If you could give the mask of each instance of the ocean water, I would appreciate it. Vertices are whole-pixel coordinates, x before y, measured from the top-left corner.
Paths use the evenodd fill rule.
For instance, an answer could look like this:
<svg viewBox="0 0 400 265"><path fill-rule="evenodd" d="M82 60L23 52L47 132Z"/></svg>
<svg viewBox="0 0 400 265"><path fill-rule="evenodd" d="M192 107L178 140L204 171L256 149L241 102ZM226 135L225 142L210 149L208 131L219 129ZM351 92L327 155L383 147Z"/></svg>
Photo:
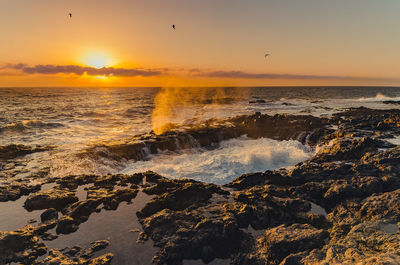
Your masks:
<svg viewBox="0 0 400 265"><path fill-rule="evenodd" d="M19 170L14 170L15 177L22 178L46 168L51 176L64 176L70 174L84 174L131 173L144 170L152 170L170 177L188 177L210 182L225 183L244 173L291 166L312 156L314 150L295 141L276 141L269 139L249 139L244 136L221 143L218 148L211 150L200 149L182 150L149 156L146 161L119 161L109 160L103 157L86 157L79 155L90 147L128 142L135 136L153 132L157 134L172 130L181 130L208 125L204 121L217 120L222 121L229 117L257 112L268 114L282 113L327 116L350 107L362 106L381 109L398 108L400 105L384 104L389 100L400 101L400 88L360 87L265 87L263 88L0 88L0 147L18 143L29 147L42 146L52 146L51 150L32 154L18 160ZM3 171L11 166L2 164Z"/></svg>
<svg viewBox="0 0 400 265"><path fill-rule="evenodd" d="M147 161L139 161L128 165L121 173L133 173L151 170L156 172L164 176L174 178L190 178L206 182L211 182L219 184L224 184L231 181L236 177L249 172L262 172L268 169L274 169L290 165L294 165L311 157L313 153L313 150L297 141L292 140L286 141L278 141L266 138L256 139L250 139L246 137L239 138L222 141L218 148L211 150L186 150L177 155L163 154L156 155Z"/></svg>

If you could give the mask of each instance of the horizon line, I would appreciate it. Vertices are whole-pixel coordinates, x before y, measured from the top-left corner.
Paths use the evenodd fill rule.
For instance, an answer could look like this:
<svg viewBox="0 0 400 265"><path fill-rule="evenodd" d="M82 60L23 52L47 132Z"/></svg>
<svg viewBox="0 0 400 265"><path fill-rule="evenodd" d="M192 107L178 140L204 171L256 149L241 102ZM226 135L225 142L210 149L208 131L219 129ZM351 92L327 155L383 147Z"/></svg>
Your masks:
<svg viewBox="0 0 400 265"><path fill-rule="evenodd" d="M206 85L204 86L0 86L0 89L21 88L26 88L30 89L37 88L289 88L293 87L300 88L340 88L342 87L355 88L400 88L400 86L386 85L274 85L268 86L270 85L256 86L210 86Z"/></svg>

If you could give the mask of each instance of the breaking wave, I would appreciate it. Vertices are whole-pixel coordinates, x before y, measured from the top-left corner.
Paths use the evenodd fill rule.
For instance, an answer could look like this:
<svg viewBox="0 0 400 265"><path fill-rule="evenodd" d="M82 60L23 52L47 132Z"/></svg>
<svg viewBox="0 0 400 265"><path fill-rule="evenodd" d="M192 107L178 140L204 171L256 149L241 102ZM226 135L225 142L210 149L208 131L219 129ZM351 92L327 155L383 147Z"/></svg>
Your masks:
<svg viewBox="0 0 400 265"><path fill-rule="evenodd" d="M184 153L175 155L167 154L154 155L150 161L139 161L128 165L121 173L130 174L150 170L154 171L162 175L173 178L189 178L212 183L223 184L227 183L242 174L252 172L257 172L292 166L311 157L313 153L312 149L295 140L283 141L278 141L266 138L254 139L250 139L246 137L241 137L221 142L217 149L207 151L203 149L192 150Z"/></svg>
<svg viewBox="0 0 400 265"><path fill-rule="evenodd" d="M43 122L39 120L22 120L24 121L14 123L10 123L0 128L0 132L5 131L14 131L21 132L28 129L50 129L55 128L64 127L64 125L60 123L49 123Z"/></svg>
<svg viewBox="0 0 400 265"><path fill-rule="evenodd" d="M363 102L375 102L392 101L400 101L400 97L390 97L385 95L381 93L377 93L375 97L362 97L358 99L358 101Z"/></svg>

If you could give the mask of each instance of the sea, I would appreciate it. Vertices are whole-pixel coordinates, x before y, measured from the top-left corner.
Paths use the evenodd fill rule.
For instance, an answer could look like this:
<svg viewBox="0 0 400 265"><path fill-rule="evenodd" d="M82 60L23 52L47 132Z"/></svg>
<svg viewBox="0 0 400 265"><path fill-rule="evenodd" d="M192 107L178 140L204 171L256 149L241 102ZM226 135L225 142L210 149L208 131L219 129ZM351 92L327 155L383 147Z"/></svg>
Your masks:
<svg viewBox="0 0 400 265"><path fill-rule="evenodd" d="M172 87L160 88L86 88L52 87L40 88L0 88L0 147L15 144L30 147L46 147L44 151L27 155L12 162L17 170L4 173L11 165L1 164L0 178L23 179L33 174L54 177L83 174L113 174L120 173L129 174L150 170L171 178L190 178L211 183L224 184L245 173L264 171L284 167L288 168L311 157L316 150L295 140L279 141L265 138L251 139L245 135L222 142L214 148L201 148L197 147L146 155L144 160L115 160L104 157L85 156L85 151L93 147L127 143L141 136L167 133L173 131L201 128L217 120L222 122L231 117L259 112L272 115L277 114L310 115L325 117L352 107L366 107L380 109L396 108L400 105L387 104L387 101L400 101L400 88L392 87L224 87L176 88Z"/></svg>

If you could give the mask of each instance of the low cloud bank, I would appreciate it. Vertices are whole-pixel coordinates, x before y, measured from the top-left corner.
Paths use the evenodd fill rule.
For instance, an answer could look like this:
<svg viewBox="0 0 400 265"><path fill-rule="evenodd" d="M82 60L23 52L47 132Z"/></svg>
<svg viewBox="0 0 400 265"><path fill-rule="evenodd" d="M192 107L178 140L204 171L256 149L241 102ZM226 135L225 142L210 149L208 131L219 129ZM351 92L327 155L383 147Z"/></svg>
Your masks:
<svg viewBox="0 0 400 265"><path fill-rule="evenodd" d="M148 69L135 68L131 69L127 68L119 68L109 67L97 68L88 66L70 65L50 65L52 64L43 65L29 66L25 64L8 64L5 68L19 70L26 74L71 74L82 75L84 74L97 76L102 75L111 76L131 77L142 76L146 77L153 76L158 76L163 74L160 70Z"/></svg>
<svg viewBox="0 0 400 265"><path fill-rule="evenodd" d="M129 77L136 77L173 76L185 76L196 77L217 78L240 79L275 79L298 80L337 80L370 81L392 81L396 82L400 81L400 78L361 77L353 76L327 75L310 75L283 73L255 73L240 71L206 70L199 69L169 68L119 68L109 67L97 68L89 66L71 65L55 65L51 64L30 66L26 64L21 63L17 64L7 64L1 67L0 68L0 75L7 75L4 71L10 70L19 71L23 74L44 74L48 75L63 74L70 74L81 75L85 74L93 76L106 76Z"/></svg>
<svg viewBox="0 0 400 265"><path fill-rule="evenodd" d="M232 78L255 79L288 79L307 80L311 80L315 79L320 80L362 80L371 81L388 80L383 78L363 77L344 76L328 75L310 75L288 74L261 73L251 73L240 71L207 71L209 72L195 71L194 76L208 77L213 78ZM393 80L399 80L398 78Z"/></svg>

